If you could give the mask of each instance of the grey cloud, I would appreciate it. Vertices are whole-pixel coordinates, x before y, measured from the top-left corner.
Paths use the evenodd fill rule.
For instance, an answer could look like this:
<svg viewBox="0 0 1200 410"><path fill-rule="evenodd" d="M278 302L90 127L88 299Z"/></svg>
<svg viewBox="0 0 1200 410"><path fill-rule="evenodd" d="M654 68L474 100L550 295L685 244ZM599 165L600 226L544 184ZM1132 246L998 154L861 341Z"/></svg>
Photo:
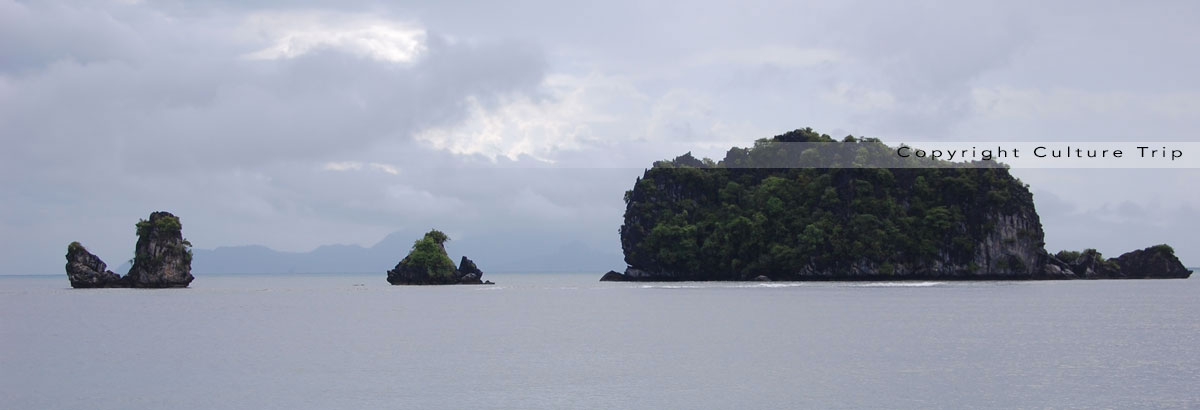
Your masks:
<svg viewBox="0 0 1200 410"><path fill-rule="evenodd" d="M945 137L954 124L970 115L972 110L970 89L981 76L1009 65L1014 57L1035 35L1031 20L1034 16L1012 2L880 2L868 1L843 11L839 19L848 22L847 29L861 29L863 34L855 36L839 35L836 43L850 51L858 65L835 77L837 81L886 92L895 100L887 110L872 110L860 113L854 117L876 129L886 129L891 132L926 137Z"/></svg>
<svg viewBox="0 0 1200 410"><path fill-rule="evenodd" d="M237 56L223 56L215 61L135 64L61 62L36 75L22 79L10 87L3 121L14 134L37 135L36 144L65 143L85 134L97 151L112 150L116 160L125 166L144 166L158 171L192 167L252 166L273 160L315 158L361 149L383 138L402 138L420 128L454 121L462 115L461 100L467 96L519 91L535 85L542 74L542 59L527 47L506 45L452 46L433 41L427 56L412 68L401 68L332 51L319 52L294 59L262 62L237 60ZM75 160L58 156L39 158L34 146L25 151L15 150L11 154L44 161ZM168 155L182 150L187 156Z"/></svg>
<svg viewBox="0 0 1200 410"><path fill-rule="evenodd" d="M1186 115L1200 90L1193 74L1200 58L1188 53L1199 7L1185 2L1137 6L1120 3L946 2L613 2L585 4L551 1L509 3L422 1L401 4L373 1L148 2L136 5L79 1L22 3L0 0L0 208L2 273L59 272L64 244L80 239L116 265L133 245L132 223L152 210L169 209L184 217L185 231L199 248L256 243L298 252L329 243L372 244L392 231L443 228L460 237L492 242L543 244L574 238L605 252L616 251L623 192L650 162L687 152L720 157L727 148L798 127L900 140L909 137L1064 139L1169 137L1194 139L1195 119ZM1188 193L1195 174L1168 170L1134 173L1024 172L1016 172L1034 186L1052 247L1096 246L1110 254L1149 242L1181 242L1192 231L1200 198ZM267 61L241 58L269 45L242 26L248 17L261 12L336 12L418 24L428 29L428 51L415 65L382 63L336 47L317 48L297 58ZM468 95L489 111L518 100L552 107L572 101L569 110L497 111L511 116L572 114L549 124L584 125L577 142L536 152L550 164L525 156L455 155L412 139L413 133L472 122ZM1143 229L1122 221L1131 234L1116 238L1093 227L1118 211L1097 211L1130 199L1145 211L1183 218L1170 226ZM740 60L753 50L815 50L839 57L815 64L776 64L769 58ZM607 80L601 91L570 101L570 89L548 92L545 80L559 75ZM1038 107L1074 106L1107 98L1147 108L1048 112ZM983 87L1003 102L981 107L972 93ZM501 137L519 136L524 118L515 118ZM326 163L362 163L360 170L333 171ZM1152 209L1145 199L1157 196L1173 206ZM555 251L540 244L529 255ZM1193 251L1176 246L1187 262Z"/></svg>
<svg viewBox="0 0 1200 410"><path fill-rule="evenodd" d="M96 62L125 58L138 52L138 43L127 41L133 34L129 27L116 20L103 9L87 7L72 7L57 3L28 3L6 0L0 3L0 51L5 57L0 63L0 71L21 73L35 70L57 61L68 59L83 62Z"/></svg>
<svg viewBox="0 0 1200 410"><path fill-rule="evenodd" d="M183 214L193 236L236 238L239 225L231 217L247 218L277 232L263 242L296 234L288 226L303 218L321 219L294 227L311 235L328 234L346 219L327 214L332 207L344 213L363 211L349 200L372 200L348 191L332 197L339 187L357 187L368 193L378 190L344 180L299 179L313 174L323 162L356 156L378 144L393 144L391 162L417 167L431 153L409 142L412 133L426 127L452 123L464 116L463 100L470 95L490 105L494 94L531 92L545 73L545 59L536 45L504 40L449 43L432 32L422 58L410 66L382 62L330 49L317 50L297 58L263 61L242 58L258 46L231 32L238 17L221 15L170 16L148 10L111 5L108 9L88 5L4 3L6 19L21 19L26 23L2 26L8 40L1 45L7 64L0 70L0 130L5 148L0 158L6 252L33 253L34 259L5 254L11 272L46 271L59 264L61 245L76 239L89 239L104 254L120 253L128 225L153 209L171 209ZM163 27L164 19L181 19L174 27ZM321 241L321 236L308 236L304 244ZM217 219L228 221L210 225L197 222ZM367 230L381 236L388 228ZM52 222L53 229L30 221Z"/></svg>

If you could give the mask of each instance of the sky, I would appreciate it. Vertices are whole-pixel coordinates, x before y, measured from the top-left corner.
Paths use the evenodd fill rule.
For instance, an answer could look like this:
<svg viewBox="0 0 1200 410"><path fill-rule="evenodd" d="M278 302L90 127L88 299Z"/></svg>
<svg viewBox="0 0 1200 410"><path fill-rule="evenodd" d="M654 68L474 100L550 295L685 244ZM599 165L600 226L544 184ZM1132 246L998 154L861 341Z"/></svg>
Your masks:
<svg viewBox="0 0 1200 410"><path fill-rule="evenodd" d="M181 216L185 234L198 249L254 244L296 253L328 244L372 245L393 232L439 228L455 238L538 244L573 241L613 255L618 266L623 193L651 162L688 152L718 158L728 149L805 126L837 137L850 134L892 141L1196 141L1200 118L1200 2L885 1L594 2L340 1L0 1L0 274L61 274L66 244L77 239L115 267L132 255L135 221L159 209ZM1173 244L1186 265L1200 265L1200 252L1190 239L1200 227L1197 169L1013 169L1032 189L1050 250L1096 248L1109 256L1163 242Z"/></svg>

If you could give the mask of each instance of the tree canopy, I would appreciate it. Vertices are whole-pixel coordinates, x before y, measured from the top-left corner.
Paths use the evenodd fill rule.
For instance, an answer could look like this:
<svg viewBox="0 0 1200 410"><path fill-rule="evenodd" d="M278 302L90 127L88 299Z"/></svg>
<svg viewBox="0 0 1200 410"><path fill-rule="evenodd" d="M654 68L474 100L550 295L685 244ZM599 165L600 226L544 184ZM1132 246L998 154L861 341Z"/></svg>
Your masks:
<svg viewBox="0 0 1200 410"><path fill-rule="evenodd" d="M428 276L432 278L450 278L454 276L456 268L454 263L449 257L443 245L449 238L446 234L435 229L425 234L424 237L414 242L410 252L401 263L419 269L424 269Z"/></svg>
<svg viewBox="0 0 1200 410"><path fill-rule="evenodd" d="M626 209L620 234L627 264L634 267L663 272L683 272L701 279L796 273L808 268L835 268L868 263L885 273L898 263L916 266L949 256L953 260L968 261L980 240L995 228L991 222L996 215L1032 212L1032 194L1002 166L975 168L942 161L931 168L903 168L902 158L877 139L848 137L841 142L806 128L756 142L752 148L731 148L723 160L697 159L689 153L668 161L658 161L625 193ZM822 164L847 163L894 164L896 168L822 168ZM1020 233L1041 246L1041 231ZM831 144L781 144L788 142L826 142Z"/></svg>

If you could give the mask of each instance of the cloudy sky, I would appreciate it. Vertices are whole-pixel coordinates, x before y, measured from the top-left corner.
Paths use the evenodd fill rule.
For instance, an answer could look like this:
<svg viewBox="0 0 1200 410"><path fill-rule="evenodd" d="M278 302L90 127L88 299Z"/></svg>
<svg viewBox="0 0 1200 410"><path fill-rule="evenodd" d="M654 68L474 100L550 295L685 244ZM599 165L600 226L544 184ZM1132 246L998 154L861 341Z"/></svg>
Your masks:
<svg viewBox="0 0 1200 410"><path fill-rule="evenodd" d="M805 126L836 136L850 134L900 140L1195 141L1200 119L1200 2L892 2L740 2L550 1L501 2L241 1L0 1L0 274L61 273L66 243L78 239L114 266L132 255L135 221L155 210L171 210L183 218L185 233L198 248L252 244L299 252L324 244L373 244L391 232L439 227L455 238L560 238L618 254L623 192L651 161L688 152L718 157L729 147ZM1017 170L1013 172L1032 186L1051 249L1095 247L1110 255L1162 242L1173 243L1186 265L1200 265L1200 252L1190 239L1200 227L1197 170Z"/></svg>

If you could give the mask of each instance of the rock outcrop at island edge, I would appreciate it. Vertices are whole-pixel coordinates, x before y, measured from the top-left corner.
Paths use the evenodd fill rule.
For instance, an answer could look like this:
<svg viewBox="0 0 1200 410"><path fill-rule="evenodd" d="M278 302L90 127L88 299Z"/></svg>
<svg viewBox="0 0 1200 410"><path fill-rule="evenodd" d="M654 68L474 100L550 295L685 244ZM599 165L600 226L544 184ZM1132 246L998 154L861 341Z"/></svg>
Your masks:
<svg viewBox="0 0 1200 410"><path fill-rule="evenodd" d="M987 280L1181 278L1190 275L1168 246L1157 246L1105 260L1095 251L1067 253L1066 258L1046 253L1043 229L1028 187L1012 176L1004 166L988 161L964 164L944 162L915 164L876 139L847 137L841 143L806 128L756 142L752 148L732 148L720 162L683 155L673 160L655 162L625 195L626 209L620 233L627 268L623 274L605 274L602 280L657 281L753 280L762 276L775 280Z"/></svg>
<svg viewBox="0 0 1200 410"><path fill-rule="evenodd" d="M415 242L409 254L397 264L395 268L387 272L387 281L393 285L441 285L464 284L492 284L492 282L482 280L483 273L472 260L463 256L457 269L445 250L444 243L450 239L443 233L437 230L432 230Z"/></svg>
<svg viewBox="0 0 1200 410"><path fill-rule="evenodd" d="M1136 279L1141 278L1188 278L1193 272L1187 269L1174 254L1174 249L1167 245L1161 244L1144 249L1133 251L1122 255L1113 260L1119 268L1118 274L1120 278Z"/></svg>
<svg viewBox="0 0 1200 410"><path fill-rule="evenodd" d="M77 288L125 287L120 277L117 273L107 270L107 265L98 257L90 253L78 242L73 242L68 246L66 270L71 286Z"/></svg>
<svg viewBox="0 0 1200 410"><path fill-rule="evenodd" d="M1140 278L1185 278L1192 276L1192 272L1185 267L1180 259L1175 257L1175 249L1165 245L1158 245L1124 254L1116 258L1116 264L1121 267L1121 277L1133 279Z"/></svg>
<svg viewBox="0 0 1200 410"><path fill-rule="evenodd" d="M626 279L622 273L615 271L610 271L606 273L601 277L600 281L625 281Z"/></svg>
<svg viewBox="0 0 1200 410"><path fill-rule="evenodd" d="M106 270L107 266L100 258L90 253L79 242L72 242L68 247L66 271L73 288L106 288L121 287L154 288L187 287L194 278L190 271L192 257L191 244L181 236L182 226L178 218L169 212L153 212L148 220L141 220L136 224L138 239L135 249L135 256L130 271L123 277Z"/></svg>
<svg viewBox="0 0 1200 410"><path fill-rule="evenodd" d="M463 256L460 261L458 269L458 275L460 275L460 283L467 284L483 284L482 277L483 273L476 265L473 261L465 256Z"/></svg>

